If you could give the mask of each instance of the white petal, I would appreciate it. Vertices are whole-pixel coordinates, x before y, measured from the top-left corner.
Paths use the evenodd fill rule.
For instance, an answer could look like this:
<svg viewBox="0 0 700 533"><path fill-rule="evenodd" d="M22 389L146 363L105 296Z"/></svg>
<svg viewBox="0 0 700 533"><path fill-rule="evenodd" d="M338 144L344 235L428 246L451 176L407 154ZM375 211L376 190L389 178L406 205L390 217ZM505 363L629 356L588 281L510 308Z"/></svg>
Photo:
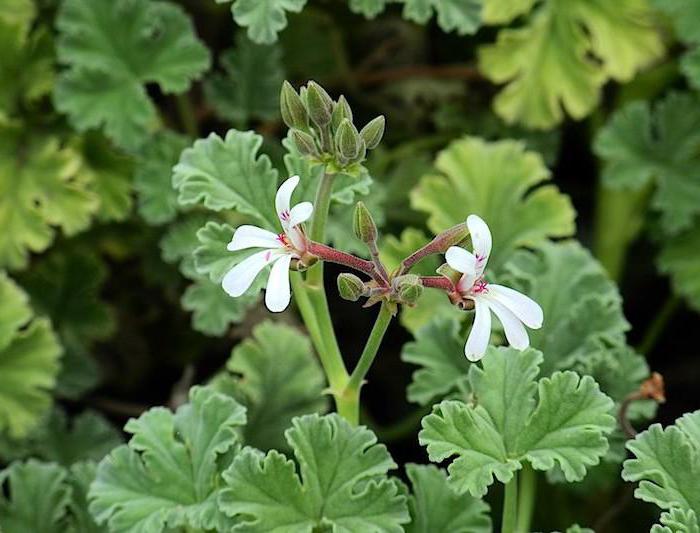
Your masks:
<svg viewBox="0 0 700 533"><path fill-rule="evenodd" d="M486 295L480 297L486 299L490 308L496 315L502 324L509 344L513 347L519 350L523 350L529 346L529 337L522 322L507 308L495 299L491 298Z"/></svg>
<svg viewBox="0 0 700 533"><path fill-rule="evenodd" d="M270 263L280 256L279 252L271 250L265 250L256 253L247 258L232 268L224 277L222 281L222 287L230 296L235 297L241 296L251 285L261 270Z"/></svg>
<svg viewBox="0 0 700 533"><path fill-rule="evenodd" d="M291 295L289 275L289 268L292 257L289 255L282 255L273 265L270 272L266 289L265 303L269 310L273 312L280 312L285 310L290 302Z"/></svg>
<svg viewBox="0 0 700 533"><path fill-rule="evenodd" d="M282 213L289 213L292 193L297 186L300 180L299 176L295 175L287 179L279 188L276 195L275 202L277 213L282 221Z"/></svg>
<svg viewBox="0 0 700 533"><path fill-rule="evenodd" d="M251 225L242 225L237 228L230 243L228 244L227 249L233 251L256 247L265 248L281 248L283 245L278 239L277 235L267 230Z"/></svg>
<svg viewBox="0 0 700 533"><path fill-rule="evenodd" d="M475 304L475 319L473 324L465 346L465 355L471 361L477 361L482 358L488 346L491 330L491 311L486 303L478 298L474 300Z"/></svg>
<svg viewBox="0 0 700 533"><path fill-rule="evenodd" d="M475 256L466 250L456 246L452 246L446 251L445 258L449 266L456 271L472 276L475 274L476 260Z"/></svg>
<svg viewBox="0 0 700 533"><path fill-rule="evenodd" d="M478 216L473 214L468 216L466 223L471 236L473 248L477 260L476 271L478 277L482 274L486 266L492 246L492 238L491 233L485 221Z"/></svg>
<svg viewBox="0 0 700 533"><path fill-rule="evenodd" d="M288 223L291 228L297 225L307 221L311 216L313 212L313 204L310 202L303 202L294 206L290 211L290 218Z"/></svg>
<svg viewBox="0 0 700 533"><path fill-rule="evenodd" d="M543 310L534 300L511 288L495 284L488 284L489 296L497 300L515 314L516 317L528 327L533 329L537 329L541 328L543 321Z"/></svg>

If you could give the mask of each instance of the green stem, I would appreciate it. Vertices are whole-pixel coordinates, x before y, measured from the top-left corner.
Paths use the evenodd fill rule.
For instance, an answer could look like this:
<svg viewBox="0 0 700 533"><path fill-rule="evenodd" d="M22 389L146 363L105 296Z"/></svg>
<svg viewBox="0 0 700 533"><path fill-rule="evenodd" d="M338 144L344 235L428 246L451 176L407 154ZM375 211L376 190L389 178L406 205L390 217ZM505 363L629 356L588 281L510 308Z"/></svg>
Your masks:
<svg viewBox="0 0 700 533"><path fill-rule="evenodd" d="M647 328L645 336L639 346L638 351L643 355L647 356L654 348L668 323L679 307L681 302L680 298L672 294L670 295L661 308L656 314L654 319L650 326Z"/></svg>
<svg viewBox="0 0 700 533"><path fill-rule="evenodd" d="M518 485L518 473L514 471L512 479L505 485L505 490L503 506L502 523L502 533L515 533L517 521Z"/></svg>
<svg viewBox="0 0 700 533"><path fill-rule="evenodd" d="M521 472L519 492L517 528L517 532L527 532L531 531L531 525L536 497L537 483L536 473L529 463L525 463Z"/></svg>
<svg viewBox="0 0 700 533"><path fill-rule="evenodd" d="M175 99L178 115L184 131L191 137L196 139L199 135L198 126L193 107L187 93L183 93L175 95Z"/></svg>

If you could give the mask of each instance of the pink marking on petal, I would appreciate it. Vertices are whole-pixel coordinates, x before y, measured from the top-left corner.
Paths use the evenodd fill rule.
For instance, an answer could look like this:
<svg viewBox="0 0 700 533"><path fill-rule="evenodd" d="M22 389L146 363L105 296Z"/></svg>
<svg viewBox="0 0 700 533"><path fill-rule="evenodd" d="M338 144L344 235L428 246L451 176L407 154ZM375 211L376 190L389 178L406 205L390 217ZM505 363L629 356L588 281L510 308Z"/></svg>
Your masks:
<svg viewBox="0 0 700 533"><path fill-rule="evenodd" d="M265 261L269 261L271 257L272 253L271 251L267 251L264 257L265 257Z"/></svg>
<svg viewBox="0 0 700 533"><path fill-rule="evenodd" d="M285 210L280 213L279 212L279 217L281 220L286 222L290 220L291 216L290 212L289 210Z"/></svg>
<svg viewBox="0 0 700 533"><path fill-rule="evenodd" d="M475 281L471 291L476 294L485 293L489 293L488 284L487 282L482 276Z"/></svg>

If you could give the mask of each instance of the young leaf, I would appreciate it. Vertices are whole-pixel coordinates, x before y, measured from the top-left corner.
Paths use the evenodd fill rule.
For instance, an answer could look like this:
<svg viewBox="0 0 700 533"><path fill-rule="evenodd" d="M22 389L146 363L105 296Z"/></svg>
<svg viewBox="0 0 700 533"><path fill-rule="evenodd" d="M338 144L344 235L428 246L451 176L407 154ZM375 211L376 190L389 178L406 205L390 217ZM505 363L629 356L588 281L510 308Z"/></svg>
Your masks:
<svg viewBox="0 0 700 533"><path fill-rule="evenodd" d="M174 167L173 184L179 191L178 201L181 205L186 206L202 203L208 208L217 211L225 209L234 209L243 214L252 216L257 223L273 231L278 231L279 221L274 209L274 200L277 188L278 174L267 155L257 155L264 138L254 133L230 130L224 139L213 133L205 139L196 140L192 147L183 151L178 164Z"/></svg>
<svg viewBox="0 0 700 533"><path fill-rule="evenodd" d="M59 367L59 359L62 350L48 320L43 318L34 318L27 308L27 297L12 280L0 271L0 294L3 298L3 308L17 313L0 330L0 432L7 432L13 438L23 437L38 423L40 418L47 410L51 403L50 389L54 387Z"/></svg>
<svg viewBox="0 0 700 533"><path fill-rule="evenodd" d="M422 465L408 464L405 469L412 486L412 493L408 501L411 518L411 522L406 528L406 533L488 533L492 531L488 504L479 499L457 495L448 485L447 477L443 471L432 465Z"/></svg>
<svg viewBox="0 0 700 533"><path fill-rule="evenodd" d="M216 379L221 391L231 394L246 407L248 422L243 432L245 444L264 450L275 448L279 450L287 448L283 436L284 430L288 428L293 417L327 410L327 402L324 395L325 379L308 339L295 329L285 325L266 321L253 329L253 336L235 347L226 365L228 373Z"/></svg>
<svg viewBox="0 0 700 533"><path fill-rule="evenodd" d="M9 486L7 490L0 493L0 527L4 533L25 533L29 532L58 533L65 531L65 520L72 493L71 488L66 484L67 475L66 470L55 464L43 464L33 460L23 463L17 462L0 472L0 483Z"/></svg>
<svg viewBox="0 0 700 533"><path fill-rule="evenodd" d="M402 0L404 4L403 17L424 25L436 11L437 15L437 23L444 32L454 32L460 35L470 35L476 33L481 23L481 0Z"/></svg>
<svg viewBox="0 0 700 533"><path fill-rule="evenodd" d="M240 26L246 27L248 36L252 41L262 44L271 44L277 40L277 34L287 26L286 12L300 13L308 0L234 0L231 9L235 22ZM233 0L215 0L219 3L227 3Z"/></svg>
<svg viewBox="0 0 700 533"><path fill-rule="evenodd" d="M227 465L223 458L230 458L239 446L238 428L245 424L245 409L232 399L205 387L193 387L190 392L190 403L179 408L176 413L157 407L128 422L125 429L133 435L128 444L118 447L100 463L95 480L90 489L90 511L100 524L106 524L113 532L140 531L161 531L167 528L187 527L205 529L230 530L231 522L219 511L216 501L220 486L220 473Z"/></svg>
<svg viewBox="0 0 700 533"><path fill-rule="evenodd" d="M697 225L691 229L664 241L664 245L658 258L658 266L660 271L670 275L672 286L675 293L685 298L690 306L700 313L700 259L697 252L700 242L700 226Z"/></svg>
<svg viewBox="0 0 700 533"><path fill-rule="evenodd" d="M610 414L613 404L590 376L580 377L572 372L556 372L549 378L536 379L542 359L541 353L531 349L521 352L511 348L490 348L483 362L483 369L473 365L468 373L475 402L471 404L449 400L436 405L432 413L423 419L419 442L426 446L431 461L442 461L454 455L458 457L450 464L448 482L460 494L469 492L476 497L483 496L495 477L503 483L508 482L525 461L529 461L536 470L546 470L559 466L569 482L583 479L588 466L596 465L609 447L605 435L613 429L616 420Z"/></svg>
<svg viewBox="0 0 700 533"><path fill-rule="evenodd" d="M241 520L233 531L261 532L284 531L311 532L321 527L356 532L373 532L400 533L409 518L405 499L396 482L387 477L387 472L396 466L383 445L378 444L374 433L363 427L353 427L336 414L326 416L310 415L294 419L291 428L285 434L299 465L273 450L264 455L253 449L247 448L236 457L231 466L224 474L228 487L221 492L220 505L224 512Z"/></svg>
<svg viewBox="0 0 700 533"><path fill-rule="evenodd" d="M566 2L547 1L532 12L524 26L500 30L496 44L481 47L479 61L481 71L495 83L508 83L494 101L495 111L508 122L519 122L534 128L549 128L562 121L565 111L577 120L589 114L598 101L602 85L610 78L620 81L629 81L637 71L662 55L663 45L651 19L652 14L644 0L623 0L612 5L604 0L571 0Z"/></svg>
<svg viewBox="0 0 700 533"><path fill-rule="evenodd" d="M80 130L103 127L108 137L126 148L136 148L145 140L149 127L156 121L156 111L143 85L156 82L164 92L179 93L187 90L192 80L200 76L209 66L209 54L205 46L197 39L190 19L180 7L169 2L142 0L63 0L56 22L59 33L57 48L59 61L69 67L59 78L54 97L57 109L68 114L73 126Z"/></svg>
<svg viewBox="0 0 700 533"><path fill-rule="evenodd" d="M281 49L277 46L266 46L253 43L242 32L236 35L236 47L223 52L220 61L224 73L214 74L205 85L205 93L218 115L239 127L248 126L252 120L271 120L279 117L280 98L279 93L284 77Z"/></svg>
<svg viewBox="0 0 700 533"><path fill-rule="evenodd" d="M134 187L138 196L138 207L139 213L149 224L156 225L165 223L174 219L178 209L177 192L172 185L172 168L177 162L181 153L189 144L188 139L184 136L168 130L153 137L145 146L138 157L134 177Z"/></svg>
<svg viewBox="0 0 700 533"><path fill-rule="evenodd" d="M554 185L548 184L537 187L551 177L539 155L526 151L521 142L505 141L489 143L477 138L466 137L452 143L438 155L435 164L436 172L423 177L417 187L410 194L412 207L428 213L428 227L436 234L464 221L469 214L477 214L488 222L496 244L488 263L496 270L502 266L515 249L522 246L538 247L551 237L563 237L573 234L575 213L568 197L562 194Z"/></svg>
<svg viewBox="0 0 700 533"><path fill-rule="evenodd" d="M594 145L595 152L606 161L603 178L609 186L620 189L639 189L654 180L656 186L652 200L653 207L661 212L661 221L664 231L669 234L675 234L690 227L694 217L700 213L700 181L698 175L700 136L700 99L694 95L681 93L672 93L651 109L647 101L632 102L614 114L606 126L600 130Z"/></svg>

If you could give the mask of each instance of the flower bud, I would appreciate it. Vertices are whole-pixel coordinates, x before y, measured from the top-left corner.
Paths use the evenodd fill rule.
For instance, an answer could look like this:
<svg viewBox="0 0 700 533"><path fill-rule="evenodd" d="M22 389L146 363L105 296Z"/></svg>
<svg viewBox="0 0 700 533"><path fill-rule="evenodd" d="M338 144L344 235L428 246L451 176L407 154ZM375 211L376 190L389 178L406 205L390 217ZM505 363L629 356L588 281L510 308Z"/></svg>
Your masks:
<svg viewBox="0 0 700 533"><path fill-rule="evenodd" d="M308 126L308 114L300 97L289 82L285 81L282 86L280 97L280 103L281 113L284 123L290 128L305 130Z"/></svg>
<svg viewBox="0 0 700 533"><path fill-rule="evenodd" d="M438 267L436 271L439 275L448 279L455 285L458 283L462 275L461 273L453 269L446 263Z"/></svg>
<svg viewBox="0 0 700 533"><path fill-rule="evenodd" d="M341 95L333 109L331 122L333 130L336 131L340 125L343 119L348 119L351 123L353 120L353 116L352 111L347 101L343 95Z"/></svg>
<svg viewBox="0 0 700 533"><path fill-rule="evenodd" d="M408 274L395 278L394 285L397 296L400 303L411 306L415 305L423 292L423 286L419 276L414 274Z"/></svg>
<svg viewBox="0 0 700 533"><path fill-rule="evenodd" d="M353 216L353 230L356 236L365 243L372 243L376 241L378 233L376 225L369 211L366 207L363 202L358 202L356 205Z"/></svg>
<svg viewBox="0 0 700 533"><path fill-rule="evenodd" d="M361 146L361 138L354 125L347 119L343 119L338 128L335 134L335 143L338 154L344 159L351 162L355 160L360 152Z"/></svg>
<svg viewBox="0 0 700 533"><path fill-rule="evenodd" d="M313 137L309 134L303 131L296 129L291 129L291 138L300 153L305 156L316 157L318 156L318 151Z"/></svg>
<svg viewBox="0 0 700 533"><path fill-rule="evenodd" d="M367 289L364 282L356 275L349 273L341 273L337 279L337 285L340 296L344 299L350 301L356 301L361 297L367 294Z"/></svg>
<svg viewBox="0 0 700 533"><path fill-rule="evenodd" d="M306 97L308 112L311 119L317 126L322 128L328 125L331 120L333 101L324 89L312 80L307 86Z"/></svg>
<svg viewBox="0 0 700 533"><path fill-rule="evenodd" d="M360 135L364 141L367 149L372 150L378 146L383 137L385 129L385 117L380 115L365 125L361 130Z"/></svg>

